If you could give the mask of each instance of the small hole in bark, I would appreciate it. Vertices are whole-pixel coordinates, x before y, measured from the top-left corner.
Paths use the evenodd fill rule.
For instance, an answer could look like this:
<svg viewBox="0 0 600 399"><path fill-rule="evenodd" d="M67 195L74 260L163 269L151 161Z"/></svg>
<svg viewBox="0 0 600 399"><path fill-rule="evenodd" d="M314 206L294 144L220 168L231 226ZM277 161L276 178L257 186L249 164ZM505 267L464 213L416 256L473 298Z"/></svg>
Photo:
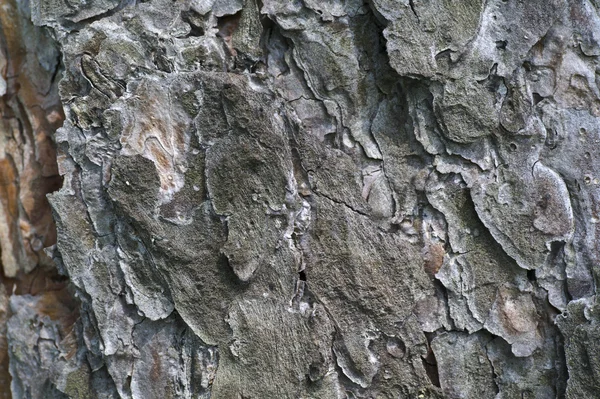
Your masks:
<svg viewBox="0 0 600 399"><path fill-rule="evenodd" d="M190 24L191 29L189 35L189 36L198 37L204 36L204 29L201 27Z"/></svg>
<svg viewBox="0 0 600 399"><path fill-rule="evenodd" d="M516 151L517 149L517 145L514 143L510 143L509 146L512 151Z"/></svg>
<svg viewBox="0 0 600 399"><path fill-rule="evenodd" d="M401 228L399 224L393 223L394 224L390 224L389 229L388 227L387 233L389 233L393 234L399 232Z"/></svg>
<svg viewBox="0 0 600 399"><path fill-rule="evenodd" d="M241 10L235 14L231 15L227 15L217 18L217 27L218 31L217 35L223 38L229 46L231 44L231 40L233 33L237 30L241 16Z"/></svg>
<svg viewBox="0 0 600 399"><path fill-rule="evenodd" d="M307 281L306 274L305 270L301 270L299 273L299 279L302 281Z"/></svg>
<svg viewBox="0 0 600 399"><path fill-rule="evenodd" d="M534 269L527 271L527 277L530 282L534 282L537 281L536 273Z"/></svg>
<svg viewBox="0 0 600 399"><path fill-rule="evenodd" d="M501 50L505 50L507 46L507 41L504 40L500 40L495 42L496 48Z"/></svg>
<svg viewBox="0 0 600 399"><path fill-rule="evenodd" d="M321 368L318 364L312 363L309 367L309 372L307 378L308 376L309 381L314 382L320 379L322 373L321 372Z"/></svg>
<svg viewBox="0 0 600 399"><path fill-rule="evenodd" d="M331 147L336 147L336 140L337 136L336 132L331 132L333 133L328 133L324 135L323 142L327 145Z"/></svg>
<svg viewBox="0 0 600 399"><path fill-rule="evenodd" d="M199 37L204 36L205 32L202 26L198 25L202 20L202 16L192 10L182 13L181 16L183 21L189 24L190 28L190 33L186 36Z"/></svg>
<svg viewBox="0 0 600 399"><path fill-rule="evenodd" d="M552 241L550 245L550 251L551 257L552 259L556 259L560 254L564 246L564 242L558 241Z"/></svg>
<svg viewBox="0 0 600 399"><path fill-rule="evenodd" d="M532 95L533 99L534 106L535 105L536 105L544 99L539 93L534 92Z"/></svg>

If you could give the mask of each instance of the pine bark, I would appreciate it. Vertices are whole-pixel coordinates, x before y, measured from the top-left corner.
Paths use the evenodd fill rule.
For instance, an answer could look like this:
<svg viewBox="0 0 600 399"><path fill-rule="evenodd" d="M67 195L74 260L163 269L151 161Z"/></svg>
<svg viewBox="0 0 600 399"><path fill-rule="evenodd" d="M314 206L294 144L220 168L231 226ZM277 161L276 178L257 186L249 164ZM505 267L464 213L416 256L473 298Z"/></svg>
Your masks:
<svg viewBox="0 0 600 399"><path fill-rule="evenodd" d="M0 244L4 286L0 284L0 398L247 398L507 398L600 398L600 314L596 293L600 249L597 237L599 200L600 86L597 81L600 50L600 4L595 0L327 0L182 0L118 1L0 0Z"/></svg>

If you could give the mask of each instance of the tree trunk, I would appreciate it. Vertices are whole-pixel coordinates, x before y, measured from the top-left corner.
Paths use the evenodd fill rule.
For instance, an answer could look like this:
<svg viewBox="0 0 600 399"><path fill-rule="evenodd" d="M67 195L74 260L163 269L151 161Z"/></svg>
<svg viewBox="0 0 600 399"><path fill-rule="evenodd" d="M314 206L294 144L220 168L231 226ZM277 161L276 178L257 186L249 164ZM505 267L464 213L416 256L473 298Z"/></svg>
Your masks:
<svg viewBox="0 0 600 399"><path fill-rule="evenodd" d="M211 398L215 399L460 398L600 398L600 309L595 298L599 264L600 138L600 4L595 0L369 0L183 0L119 1L0 0L0 243L4 288L0 284L0 398L16 398Z"/></svg>

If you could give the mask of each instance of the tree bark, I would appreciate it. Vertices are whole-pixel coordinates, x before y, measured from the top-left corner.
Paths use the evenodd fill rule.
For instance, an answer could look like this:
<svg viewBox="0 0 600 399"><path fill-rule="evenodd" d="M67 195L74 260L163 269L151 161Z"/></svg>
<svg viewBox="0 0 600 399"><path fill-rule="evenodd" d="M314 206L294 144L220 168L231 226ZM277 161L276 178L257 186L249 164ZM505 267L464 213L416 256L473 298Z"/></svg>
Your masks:
<svg viewBox="0 0 600 399"><path fill-rule="evenodd" d="M507 398L600 398L600 315L596 294L600 249L597 237L599 200L600 86L597 81L600 50L600 4L595 0L405 0L184 0L118 1L0 0L0 95L0 244L5 288L0 285L0 396L18 398Z"/></svg>

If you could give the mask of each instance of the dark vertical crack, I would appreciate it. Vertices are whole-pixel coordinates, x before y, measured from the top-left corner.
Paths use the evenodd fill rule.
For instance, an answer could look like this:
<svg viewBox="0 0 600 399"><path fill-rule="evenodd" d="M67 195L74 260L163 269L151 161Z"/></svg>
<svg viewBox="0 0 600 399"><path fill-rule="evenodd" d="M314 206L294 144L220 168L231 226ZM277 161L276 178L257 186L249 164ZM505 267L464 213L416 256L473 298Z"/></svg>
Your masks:
<svg viewBox="0 0 600 399"><path fill-rule="evenodd" d="M435 355L431 346L431 342L435 336L435 333L430 333L424 332L427 340L427 354L421 357L422 363L426 373L431 383L438 388L441 387L440 382L439 376L438 365Z"/></svg>
<svg viewBox="0 0 600 399"><path fill-rule="evenodd" d="M488 345L490 344L491 340L485 345L485 347L484 348L486 352L486 359L488 362L491 368L492 372L492 379L494 383L497 395L500 391L500 388L498 384L497 380L500 376L496 371L494 365L489 356L489 352Z"/></svg>
<svg viewBox="0 0 600 399"><path fill-rule="evenodd" d="M420 20L415 8L414 1L415 0L409 0L409 5L413 14L414 14L418 21L420 22Z"/></svg>

